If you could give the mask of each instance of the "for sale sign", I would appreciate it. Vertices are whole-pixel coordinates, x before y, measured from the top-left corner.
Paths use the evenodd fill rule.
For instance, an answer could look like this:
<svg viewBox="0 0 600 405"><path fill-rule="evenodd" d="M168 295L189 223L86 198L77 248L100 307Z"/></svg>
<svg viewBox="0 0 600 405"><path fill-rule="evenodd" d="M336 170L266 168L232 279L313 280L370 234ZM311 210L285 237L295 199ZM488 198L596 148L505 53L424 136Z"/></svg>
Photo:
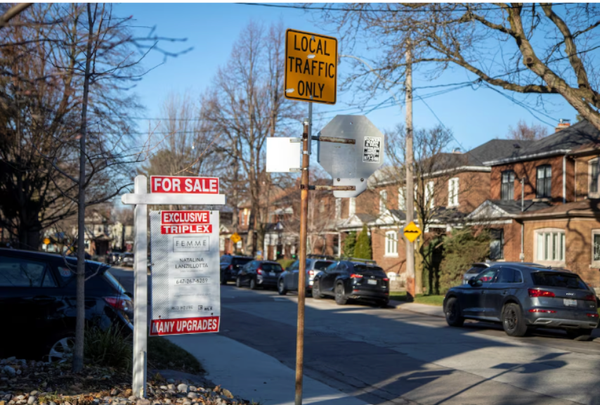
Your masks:
<svg viewBox="0 0 600 405"><path fill-rule="evenodd" d="M150 336L218 332L220 325L220 276L219 253L219 211L158 211L150 213L151 225L152 293L152 316ZM164 186L164 180L159 183Z"/></svg>
<svg viewBox="0 0 600 405"><path fill-rule="evenodd" d="M193 177L165 176L151 176L151 192L156 193L194 194L219 194L219 178Z"/></svg>

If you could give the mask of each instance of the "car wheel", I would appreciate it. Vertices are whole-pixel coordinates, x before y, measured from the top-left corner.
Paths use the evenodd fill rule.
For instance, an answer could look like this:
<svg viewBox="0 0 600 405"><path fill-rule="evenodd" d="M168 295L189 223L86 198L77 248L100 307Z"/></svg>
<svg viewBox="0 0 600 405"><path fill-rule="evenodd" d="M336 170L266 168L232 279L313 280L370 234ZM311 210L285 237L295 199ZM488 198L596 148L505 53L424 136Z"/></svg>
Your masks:
<svg viewBox="0 0 600 405"><path fill-rule="evenodd" d="M279 295L286 295L287 293L287 289L285 288L285 284L283 279L280 279L278 282L277 290Z"/></svg>
<svg viewBox="0 0 600 405"><path fill-rule="evenodd" d="M58 334L55 334L48 342L46 353L46 360L49 362L63 363L71 361L75 344L75 331L65 331Z"/></svg>
<svg viewBox="0 0 600 405"><path fill-rule="evenodd" d="M249 283L249 287L251 290L255 290L257 288L256 281L254 278L252 278Z"/></svg>
<svg viewBox="0 0 600 405"><path fill-rule="evenodd" d="M241 281L240 277L237 277L236 280L236 287L241 288Z"/></svg>
<svg viewBox="0 0 600 405"><path fill-rule="evenodd" d="M315 299L322 299L323 297L320 291L320 287L318 281L314 281L313 287L312 290L312 298Z"/></svg>
<svg viewBox="0 0 600 405"><path fill-rule="evenodd" d="M342 284L338 284L335 289L335 300L336 304L340 305L344 305L346 304L348 300L345 296L345 293L344 288Z"/></svg>
<svg viewBox="0 0 600 405"><path fill-rule="evenodd" d="M502 312L502 324L505 331L507 335L515 337L524 337L528 330L528 328L523 317L521 309L518 304L510 303L504 306Z"/></svg>
<svg viewBox="0 0 600 405"><path fill-rule="evenodd" d="M452 297L447 300L444 312L447 323L449 326L458 327L462 326L464 323L464 317L462 317L460 309L457 298Z"/></svg>
<svg viewBox="0 0 600 405"><path fill-rule="evenodd" d="M579 341L590 341L592 337L591 335L592 331L593 330L583 329L579 329L571 330L567 329L566 332L568 337L574 340Z"/></svg>

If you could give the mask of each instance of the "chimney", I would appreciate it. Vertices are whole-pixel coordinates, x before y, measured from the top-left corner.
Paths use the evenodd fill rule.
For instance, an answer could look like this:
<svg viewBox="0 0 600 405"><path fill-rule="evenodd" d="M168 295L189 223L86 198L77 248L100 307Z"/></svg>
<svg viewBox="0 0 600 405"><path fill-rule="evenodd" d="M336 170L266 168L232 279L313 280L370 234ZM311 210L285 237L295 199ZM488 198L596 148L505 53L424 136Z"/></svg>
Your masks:
<svg viewBox="0 0 600 405"><path fill-rule="evenodd" d="M568 119L560 119L558 124L556 128L555 129L555 133L570 126L570 120Z"/></svg>
<svg viewBox="0 0 600 405"><path fill-rule="evenodd" d="M458 148L456 148L451 152L454 154L460 154L462 153L460 149L461 148L456 147Z"/></svg>

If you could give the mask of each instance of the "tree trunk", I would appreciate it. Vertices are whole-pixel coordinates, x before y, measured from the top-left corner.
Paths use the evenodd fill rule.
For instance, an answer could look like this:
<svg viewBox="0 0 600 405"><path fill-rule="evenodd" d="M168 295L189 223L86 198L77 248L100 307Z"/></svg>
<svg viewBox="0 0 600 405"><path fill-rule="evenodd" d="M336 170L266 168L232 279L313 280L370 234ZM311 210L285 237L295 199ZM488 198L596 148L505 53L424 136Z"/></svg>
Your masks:
<svg viewBox="0 0 600 405"><path fill-rule="evenodd" d="M85 314L85 202L85 189L86 171L85 167L86 159L85 154L87 126L87 111L89 90L90 74L90 67L92 58L93 24L91 6L88 2L87 7L89 29L87 41L85 72L83 87L82 116L80 139L80 169L78 183L78 238L77 261L77 282L76 287L77 291L76 298L77 307L76 320L76 339L73 359L72 370L76 373L81 372L83 368L84 354Z"/></svg>

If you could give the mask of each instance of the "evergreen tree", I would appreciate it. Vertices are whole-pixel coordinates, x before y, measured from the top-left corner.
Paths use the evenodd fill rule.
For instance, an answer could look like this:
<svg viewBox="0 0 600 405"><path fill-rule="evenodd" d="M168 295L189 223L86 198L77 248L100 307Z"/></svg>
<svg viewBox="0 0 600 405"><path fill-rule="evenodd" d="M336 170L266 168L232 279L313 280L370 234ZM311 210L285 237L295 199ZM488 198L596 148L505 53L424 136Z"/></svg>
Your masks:
<svg viewBox="0 0 600 405"><path fill-rule="evenodd" d="M354 252L354 258L366 259L371 260L372 258L372 254L371 241L368 233L366 224L364 224L361 233L358 235Z"/></svg>
<svg viewBox="0 0 600 405"><path fill-rule="evenodd" d="M473 229L469 228L454 229L451 234L443 237L444 257L440 266L440 292L444 293L451 287L461 284L464 272L468 270L473 263L482 262L489 256L490 248L490 237L488 232L481 232L476 235Z"/></svg>
<svg viewBox="0 0 600 405"><path fill-rule="evenodd" d="M354 253L356 244L356 232L354 231L350 231L346 237L343 242L343 256L348 257L354 257Z"/></svg>

